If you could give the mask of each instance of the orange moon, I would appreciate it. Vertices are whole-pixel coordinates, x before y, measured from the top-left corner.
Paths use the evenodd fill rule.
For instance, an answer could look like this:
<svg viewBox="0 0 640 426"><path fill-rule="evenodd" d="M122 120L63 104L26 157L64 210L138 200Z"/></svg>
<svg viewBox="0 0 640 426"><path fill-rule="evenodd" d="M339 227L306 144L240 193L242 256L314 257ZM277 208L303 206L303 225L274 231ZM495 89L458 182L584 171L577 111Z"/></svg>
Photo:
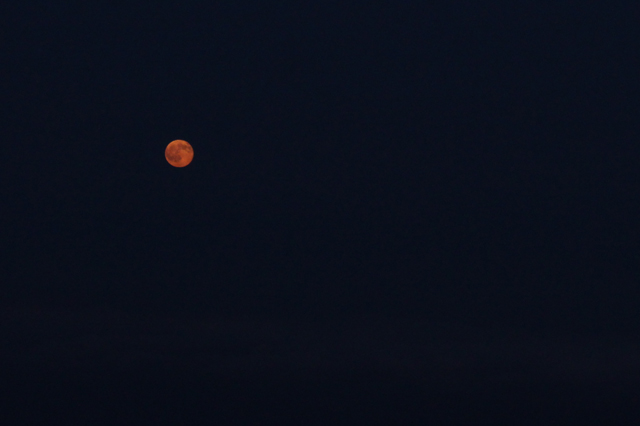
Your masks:
<svg viewBox="0 0 640 426"><path fill-rule="evenodd" d="M169 164L175 167L184 167L190 164L193 159L194 154L192 146L187 142L183 140L175 140L168 144L165 150L165 157Z"/></svg>

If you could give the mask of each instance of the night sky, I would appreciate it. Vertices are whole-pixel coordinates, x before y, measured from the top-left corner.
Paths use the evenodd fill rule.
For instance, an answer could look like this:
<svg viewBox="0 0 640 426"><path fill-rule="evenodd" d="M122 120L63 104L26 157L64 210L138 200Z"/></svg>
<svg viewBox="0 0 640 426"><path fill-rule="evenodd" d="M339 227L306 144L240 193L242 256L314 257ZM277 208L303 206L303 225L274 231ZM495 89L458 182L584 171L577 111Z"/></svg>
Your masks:
<svg viewBox="0 0 640 426"><path fill-rule="evenodd" d="M0 91L4 155L0 171L0 410L3 424L117 425L336 425L373 424L467 425L634 424L640 417L640 166L640 43L636 5L530 1L263 2L243 0L230 2L129 2L127 6L95 3L19 2L2 5ZM190 166L175 169L166 162L163 149L174 139L188 140L196 153Z"/></svg>

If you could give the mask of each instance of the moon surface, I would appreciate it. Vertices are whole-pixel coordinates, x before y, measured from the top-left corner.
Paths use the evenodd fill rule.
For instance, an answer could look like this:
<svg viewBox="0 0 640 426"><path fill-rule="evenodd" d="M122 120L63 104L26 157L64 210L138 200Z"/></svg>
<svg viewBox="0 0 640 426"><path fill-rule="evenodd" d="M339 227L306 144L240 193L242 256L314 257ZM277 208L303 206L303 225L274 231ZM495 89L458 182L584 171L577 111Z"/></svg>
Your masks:
<svg viewBox="0 0 640 426"><path fill-rule="evenodd" d="M190 164L193 159L194 154L192 146L187 142L183 140L175 140L168 144L165 150L165 157L169 164L175 167L184 167Z"/></svg>

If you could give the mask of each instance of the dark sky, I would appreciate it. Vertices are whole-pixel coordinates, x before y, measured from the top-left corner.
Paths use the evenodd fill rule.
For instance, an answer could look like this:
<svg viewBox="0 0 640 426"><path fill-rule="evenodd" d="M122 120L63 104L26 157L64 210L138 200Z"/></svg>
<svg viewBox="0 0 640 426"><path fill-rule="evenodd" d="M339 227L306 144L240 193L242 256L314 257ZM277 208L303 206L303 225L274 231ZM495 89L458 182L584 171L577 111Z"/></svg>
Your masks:
<svg viewBox="0 0 640 426"><path fill-rule="evenodd" d="M608 423L640 414L639 265L640 168L640 42L634 5L596 7L587 2L367 2L354 0L317 2L132 2L127 6L33 2L2 6L1 123L5 146L0 175L1 255L0 325L3 407L18 424L46 421L57 424L353 424L363 418L370 424L548 424L561 418ZM192 164L179 170L164 159L164 147L175 138L190 141L196 153Z"/></svg>

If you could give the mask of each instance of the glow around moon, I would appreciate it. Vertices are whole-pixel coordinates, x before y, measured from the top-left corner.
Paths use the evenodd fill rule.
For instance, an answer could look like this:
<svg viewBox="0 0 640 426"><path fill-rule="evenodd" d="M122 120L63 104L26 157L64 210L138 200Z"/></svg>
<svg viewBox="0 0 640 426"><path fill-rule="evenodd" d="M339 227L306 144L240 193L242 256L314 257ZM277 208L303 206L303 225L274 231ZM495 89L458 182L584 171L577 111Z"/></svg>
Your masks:
<svg viewBox="0 0 640 426"><path fill-rule="evenodd" d="M169 164L175 167L184 167L190 164L193 159L194 154L192 146L187 142L183 140L175 140L168 144L165 150L165 157Z"/></svg>

